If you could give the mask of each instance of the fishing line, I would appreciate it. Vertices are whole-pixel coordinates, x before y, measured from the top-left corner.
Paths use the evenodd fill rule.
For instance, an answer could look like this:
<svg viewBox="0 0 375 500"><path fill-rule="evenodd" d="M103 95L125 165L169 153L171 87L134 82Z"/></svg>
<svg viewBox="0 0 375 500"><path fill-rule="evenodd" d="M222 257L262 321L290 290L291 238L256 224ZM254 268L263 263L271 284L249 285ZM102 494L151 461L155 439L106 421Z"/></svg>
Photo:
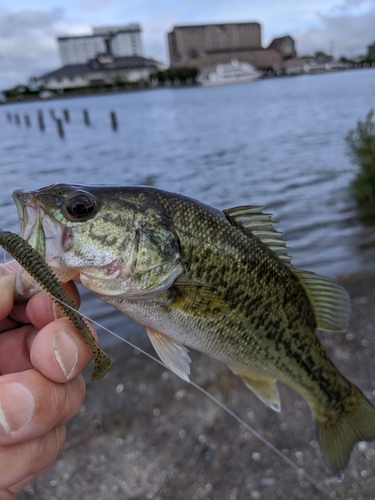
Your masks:
<svg viewBox="0 0 375 500"><path fill-rule="evenodd" d="M321 486L316 482L314 478L301 468L297 466L294 462L287 457L270 442L259 433L255 429L245 422L236 414L211 394L194 382L190 380L188 381L182 379L207 397L230 416L240 424L244 426L251 434L259 440L287 464L297 471L298 474L302 474L317 490L328 497L329 493ZM164 368L174 373L165 363L123 337L79 311L78 312L86 319L96 326L100 328L134 349L135 349ZM66 306L75 312L75 309L62 301L43 289L39 284L22 275L17 269L15 272L55 300ZM6 265L10 263L6 259L6 254L4 254L4 262L8 269L14 272L12 268Z"/></svg>

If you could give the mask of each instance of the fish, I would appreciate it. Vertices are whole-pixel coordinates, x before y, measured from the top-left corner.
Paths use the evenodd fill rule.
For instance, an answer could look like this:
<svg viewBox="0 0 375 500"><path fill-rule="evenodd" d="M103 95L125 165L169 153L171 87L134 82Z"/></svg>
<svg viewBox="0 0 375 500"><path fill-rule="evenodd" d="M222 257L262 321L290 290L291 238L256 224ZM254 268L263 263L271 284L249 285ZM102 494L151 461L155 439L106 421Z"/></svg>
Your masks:
<svg viewBox="0 0 375 500"><path fill-rule="evenodd" d="M262 207L249 205L220 210L188 197L147 186L93 186L56 184L33 191L16 190L13 195L19 215L20 234L43 256L60 281L74 280L81 283L102 299L143 326L159 358L176 374L188 381L190 372L189 347L224 362L232 372L241 377L247 387L275 412L282 410L276 381L282 381L300 394L310 407L324 462L331 474L340 477L348 464L351 452L357 442L375 440L375 408L359 389L338 371L316 336L316 330L342 332L346 329L350 312L350 300L345 290L329 278L299 269L292 265L282 234L275 230L270 214L264 213Z"/></svg>
<svg viewBox="0 0 375 500"><path fill-rule="evenodd" d="M95 362L94 369L91 378L93 380L99 380L107 374L112 366L113 360L98 344L93 336L87 323L81 314L75 309L75 305L68 295L57 280L56 277L43 259L42 255L20 236L11 232L0 229L0 244L22 267L35 282L48 292L57 305L62 309L66 316L72 323L91 351ZM34 287L32 281L22 272L16 276L21 275L26 283L33 285L28 290L40 291L38 287Z"/></svg>

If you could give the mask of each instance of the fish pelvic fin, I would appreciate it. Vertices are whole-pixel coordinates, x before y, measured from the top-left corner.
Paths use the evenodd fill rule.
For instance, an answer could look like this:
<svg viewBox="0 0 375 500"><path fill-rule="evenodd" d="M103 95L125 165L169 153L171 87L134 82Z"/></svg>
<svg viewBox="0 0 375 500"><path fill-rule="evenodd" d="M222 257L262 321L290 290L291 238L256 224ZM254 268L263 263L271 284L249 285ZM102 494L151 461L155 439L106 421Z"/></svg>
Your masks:
<svg viewBox="0 0 375 500"><path fill-rule="evenodd" d="M187 348L175 341L170 337L150 327L145 327L146 331L151 342L155 350L161 359L169 369L170 369L177 375L189 383L190 365L191 360L189 356Z"/></svg>
<svg viewBox="0 0 375 500"><path fill-rule="evenodd" d="M315 427L317 438L320 444L321 450L325 464L333 475L341 477L348 463L351 452L356 443L360 441L371 441L375 439L375 409L357 387L353 386L353 395L351 396L346 408L338 418L334 419L328 418L324 421L319 420L317 414L313 411L315 415Z"/></svg>
<svg viewBox="0 0 375 500"><path fill-rule="evenodd" d="M281 412L281 407L278 389L276 381L271 377L251 375L241 375L241 377L248 388L264 403L272 409L277 412Z"/></svg>

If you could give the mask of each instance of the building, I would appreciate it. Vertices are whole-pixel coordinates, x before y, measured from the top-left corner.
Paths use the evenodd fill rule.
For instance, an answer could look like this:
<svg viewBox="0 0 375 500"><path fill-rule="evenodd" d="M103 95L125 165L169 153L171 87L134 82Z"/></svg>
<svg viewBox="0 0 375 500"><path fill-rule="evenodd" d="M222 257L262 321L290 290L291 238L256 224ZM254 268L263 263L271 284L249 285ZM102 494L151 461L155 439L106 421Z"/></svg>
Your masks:
<svg viewBox="0 0 375 500"><path fill-rule="evenodd" d="M57 37L61 59L63 65L85 64L99 54L104 53L110 53L115 57L138 56L142 56L141 31L139 24L128 24L128 25L112 27L94 27L92 35Z"/></svg>
<svg viewBox="0 0 375 500"><path fill-rule="evenodd" d="M236 23L201 25L177 26L168 34L168 42L171 67L176 66L195 66L202 70L206 70L222 63L227 63L234 59L243 62L247 62L261 69L268 70L282 67L283 60L296 54L293 39L288 36L275 40L285 40L281 42L277 42L266 49L262 47L261 38L261 25L255 21L245 23Z"/></svg>
<svg viewBox="0 0 375 500"><path fill-rule="evenodd" d="M45 89L60 90L87 87L95 85L113 85L124 82L133 82L148 78L150 73L163 69L162 64L152 59L143 57L140 34L141 30L139 24L130 24L125 26L109 27L99 27L93 28L93 35L68 37L59 37L58 41L63 67L38 77L38 84Z"/></svg>
<svg viewBox="0 0 375 500"><path fill-rule="evenodd" d="M295 49L295 43L292 37L288 35L287 36L276 38L272 41L268 48L269 49L273 49L278 51L281 55L284 60L294 58L298 55Z"/></svg>
<svg viewBox="0 0 375 500"><path fill-rule="evenodd" d="M375 41L372 45L368 46L368 57L375 57Z"/></svg>
<svg viewBox="0 0 375 500"><path fill-rule="evenodd" d="M150 73L161 70L163 65L155 60L137 56L132 56L115 58L109 55L100 55L84 64L73 64L64 66L58 69L43 75L38 78L38 84L44 88L54 90L78 88L101 85L113 85L124 82L135 82L143 79L147 80Z"/></svg>

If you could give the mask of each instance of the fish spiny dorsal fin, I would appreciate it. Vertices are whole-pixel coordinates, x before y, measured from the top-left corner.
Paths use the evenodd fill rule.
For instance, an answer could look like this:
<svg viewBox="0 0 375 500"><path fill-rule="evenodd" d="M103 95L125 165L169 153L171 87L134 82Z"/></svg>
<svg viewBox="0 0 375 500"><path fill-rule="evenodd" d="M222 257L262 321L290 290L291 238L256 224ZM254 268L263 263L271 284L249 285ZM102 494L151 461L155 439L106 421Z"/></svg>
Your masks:
<svg viewBox="0 0 375 500"><path fill-rule="evenodd" d="M347 325L350 313L350 300L346 291L339 285L329 278L317 275L307 271L295 270L304 288L313 307L318 329L340 332L346 330Z"/></svg>
<svg viewBox="0 0 375 500"><path fill-rule="evenodd" d="M273 226L277 222L271 220L272 214L268 214L262 213L263 207L255 206L241 206L223 210L223 212L230 223L234 226L241 230L243 234L248 235L250 234L257 237L260 240L285 263L290 264L291 258L287 253L286 241L282 237L282 233L275 230Z"/></svg>

